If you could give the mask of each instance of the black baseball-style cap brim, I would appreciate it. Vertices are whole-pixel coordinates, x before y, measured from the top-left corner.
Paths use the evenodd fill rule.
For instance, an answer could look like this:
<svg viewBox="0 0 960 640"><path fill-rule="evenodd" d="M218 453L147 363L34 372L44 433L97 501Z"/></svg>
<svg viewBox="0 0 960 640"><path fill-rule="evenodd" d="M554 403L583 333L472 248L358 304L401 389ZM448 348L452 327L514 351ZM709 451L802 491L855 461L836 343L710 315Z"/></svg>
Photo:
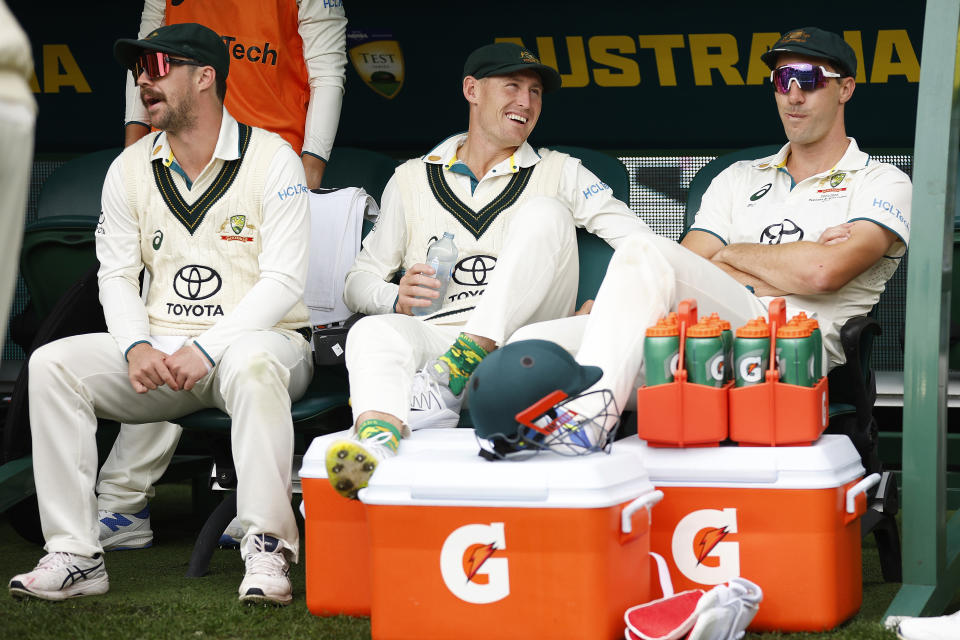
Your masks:
<svg viewBox="0 0 960 640"><path fill-rule="evenodd" d="M218 77L226 79L229 69L229 57L226 46L220 36L210 29L197 23L183 23L160 27L142 39L118 39L114 45L114 56L126 69L132 69L140 56L146 51L153 51L171 54L194 60L214 68Z"/></svg>
<svg viewBox="0 0 960 640"><path fill-rule="evenodd" d="M553 92L561 87L561 78L559 73L551 67L543 64L532 52L517 44L504 42L485 45L472 52L468 57L464 66L463 77L471 76L480 79L493 76L506 75L519 71L534 71L540 75L543 86L544 93Z"/></svg>
<svg viewBox="0 0 960 640"><path fill-rule="evenodd" d="M837 34L814 27L806 27L786 32L768 51L761 55L761 59L770 69L774 69L781 54L790 53L828 60L836 66L838 71L847 76L855 76L857 69L857 60L855 52L845 40Z"/></svg>

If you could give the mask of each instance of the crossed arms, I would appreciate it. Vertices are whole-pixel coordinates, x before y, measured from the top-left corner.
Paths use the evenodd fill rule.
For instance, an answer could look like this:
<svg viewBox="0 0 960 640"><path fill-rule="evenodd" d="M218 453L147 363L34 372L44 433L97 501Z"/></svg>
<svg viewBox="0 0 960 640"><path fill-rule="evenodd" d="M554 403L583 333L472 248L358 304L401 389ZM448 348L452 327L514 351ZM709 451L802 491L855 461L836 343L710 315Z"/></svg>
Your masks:
<svg viewBox="0 0 960 640"><path fill-rule="evenodd" d="M683 246L709 260L743 285L752 287L757 296L765 296L793 294L821 294L838 290L885 255L897 238L893 232L868 220L858 220L827 228L815 242L804 241L775 245L736 243L726 245L714 235L695 229L690 231L682 242Z"/></svg>

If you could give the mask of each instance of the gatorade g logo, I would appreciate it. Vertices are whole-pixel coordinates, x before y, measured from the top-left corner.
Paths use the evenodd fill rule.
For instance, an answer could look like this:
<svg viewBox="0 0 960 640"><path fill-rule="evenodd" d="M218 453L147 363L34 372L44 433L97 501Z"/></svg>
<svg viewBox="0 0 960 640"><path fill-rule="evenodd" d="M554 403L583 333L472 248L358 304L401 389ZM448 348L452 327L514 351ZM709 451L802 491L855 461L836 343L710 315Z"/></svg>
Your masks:
<svg viewBox="0 0 960 640"><path fill-rule="evenodd" d="M763 367L764 365L762 357L763 351L759 350L750 351L743 355L736 364L739 378L748 383L758 383L762 381Z"/></svg>
<svg viewBox="0 0 960 640"><path fill-rule="evenodd" d="M724 377L724 354L721 352L712 358L708 364L708 372L711 378L715 381L723 381Z"/></svg>
<svg viewBox="0 0 960 640"><path fill-rule="evenodd" d="M673 354L669 362L669 377L675 377L679 367L679 351Z"/></svg>
<svg viewBox="0 0 960 640"><path fill-rule="evenodd" d="M740 575L740 564L739 543L726 540L727 535L738 533L735 507L720 510L710 509L699 510L687 515L677 525L672 536L672 551L674 562L682 574L692 581L705 585L715 585L729 580Z"/></svg>
<svg viewBox="0 0 960 640"><path fill-rule="evenodd" d="M772 183L768 183L750 196L750 201L754 201L758 200L767 194L772 187Z"/></svg>
<svg viewBox="0 0 960 640"><path fill-rule="evenodd" d="M504 523L495 522L488 525L476 524L462 526L451 533L445 541L441 550L440 565L443 581L452 594L463 601L475 604L489 604L503 599L510 594L508 558L498 557L500 551L506 549Z"/></svg>

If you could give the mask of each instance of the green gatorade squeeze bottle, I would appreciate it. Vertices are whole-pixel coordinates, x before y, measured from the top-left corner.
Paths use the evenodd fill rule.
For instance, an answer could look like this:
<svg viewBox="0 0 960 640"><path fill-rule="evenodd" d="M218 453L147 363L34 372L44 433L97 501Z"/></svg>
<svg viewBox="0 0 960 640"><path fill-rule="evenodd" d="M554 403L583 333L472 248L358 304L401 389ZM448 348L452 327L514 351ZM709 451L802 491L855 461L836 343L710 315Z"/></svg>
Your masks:
<svg viewBox="0 0 960 640"><path fill-rule="evenodd" d="M724 347L721 335L723 330L716 324L707 321L698 323L687 329L685 345L685 363L690 383L701 384L714 387L722 387L724 383Z"/></svg>
<svg viewBox="0 0 960 640"><path fill-rule="evenodd" d="M820 376L814 374L815 361L814 350L814 340L811 329L806 322L796 322L792 320L784 326L777 329L777 357L780 376L780 382L799 386L812 387Z"/></svg>
<svg viewBox="0 0 960 640"><path fill-rule="evenodd" d="M749 321L746 325L737 329L734 344L734 378L736 387L751 386L765 381L765 373L768 367L770 351L770 328L765 318L759 317Z"/></svg>
<svg viewBox="0 0 960 640"><path fill-rule="evenodd" d="M814 346L814 377L815 383L823 375L822 362L822 356L823 352L822 345L822 336L817 319L813 318L808 318L805 313L801 311L791 320L795 319L805 324L810 328Z"/></svg>
<svg viewBox="0 0 960 640"><path fill-rule="evenodd" d="M661 318L654 326L647 328L644 344L644 358L646 373L645 386L653 386L673 382L675 373L678 367L679 351L679 335L680 331L675 312L671 318Z"/></svg>
<svg viewBox="0 0 960 640"><path fill-rule="evenodd" d="M718 325L721 330L721 337L724 347L724 376L725 382L733 379L733 361L734 337L731 328L731 324L728 320L720 319L718 312L713 312L708 319L708 321Z"/></svg>

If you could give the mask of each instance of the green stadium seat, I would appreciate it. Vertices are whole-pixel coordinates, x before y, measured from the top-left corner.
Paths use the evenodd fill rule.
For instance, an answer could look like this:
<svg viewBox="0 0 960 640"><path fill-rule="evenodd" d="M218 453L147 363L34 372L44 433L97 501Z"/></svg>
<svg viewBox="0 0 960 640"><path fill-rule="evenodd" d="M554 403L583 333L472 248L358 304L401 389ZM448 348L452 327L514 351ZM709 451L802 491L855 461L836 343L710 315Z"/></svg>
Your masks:
<svg viewBox="0 0 960 640"><path fill-rule="evenodd" d="M383 191L398 164L396 160L382 153L360 148L343 146L333 148L329 163L324 172L322 184L323 188L336 188L360 186L380 204Z"/></svg>
<svg viewBox="0 0 960 640"><path fill-rule="evenodd" d="M101 196L104 179L111 163L122 152L121 148L110 148L78 156L68 161L55 170L42 186L37 203L37 214L39 219L66 216L78 216L98 218L101 210Z"/></svg>
<svg viewBox="0 0 960 640"><path fill-rule="evenodd" d="M94 231L101 209L101 192L107 170L121 150L116 147L79 156L64 163L46 180L40 191L37 204L37 220L25 227L21 257L21 273L36 313L38 323L43 320L68 287L82 274L96 262Z"/></svg>

